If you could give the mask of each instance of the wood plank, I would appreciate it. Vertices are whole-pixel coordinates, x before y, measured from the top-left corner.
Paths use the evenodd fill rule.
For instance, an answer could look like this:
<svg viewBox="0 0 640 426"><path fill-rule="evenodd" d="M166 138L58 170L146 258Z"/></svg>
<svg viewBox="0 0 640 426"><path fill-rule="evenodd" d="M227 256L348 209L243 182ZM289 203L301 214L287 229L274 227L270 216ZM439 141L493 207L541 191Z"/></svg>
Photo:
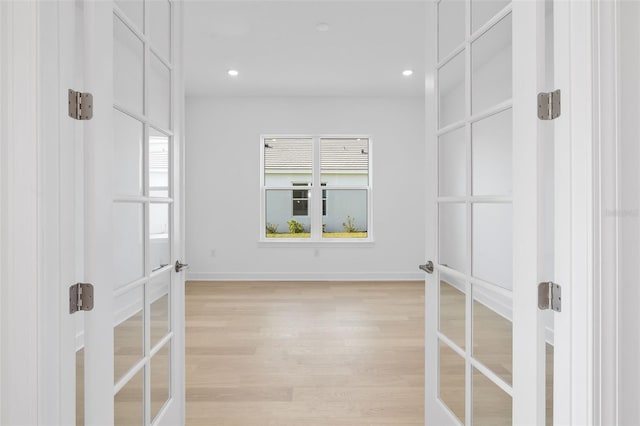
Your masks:
<svg viewBox="0 0 640 426"><path fill-rule="evenodd" d="M424 374L424 282L405 282L188 282L186 288L187 425L285 425L308 426L374 425L415 426L423 424Z"/></svg>

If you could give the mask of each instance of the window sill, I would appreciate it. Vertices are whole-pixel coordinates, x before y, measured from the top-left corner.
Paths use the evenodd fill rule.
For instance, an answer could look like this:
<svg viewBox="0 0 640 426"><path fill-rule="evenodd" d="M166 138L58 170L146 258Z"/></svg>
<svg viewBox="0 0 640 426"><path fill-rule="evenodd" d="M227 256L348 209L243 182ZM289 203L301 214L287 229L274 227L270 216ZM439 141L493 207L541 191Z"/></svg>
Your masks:
<svg viewBox="0 0 640 426"><path fill-rule="evenodd" d="M328 240L316 241L318 240L302 241L299 239L279 239L275 240L261 240L256 243L258 247L300 248L300 247L319 248L335 247L338 248L352 248L373 247L376 242L372 239L364 239L356 241L346 239L342 240Z"/></svg>

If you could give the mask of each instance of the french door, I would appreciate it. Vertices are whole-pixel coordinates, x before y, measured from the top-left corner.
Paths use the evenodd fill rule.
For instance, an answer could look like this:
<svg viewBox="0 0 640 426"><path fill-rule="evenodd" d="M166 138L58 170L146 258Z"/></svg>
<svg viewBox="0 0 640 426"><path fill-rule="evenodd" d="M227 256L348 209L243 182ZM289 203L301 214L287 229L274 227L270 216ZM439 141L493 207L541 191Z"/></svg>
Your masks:
<svg viewBox="0 0 640 426"><path fill-rule="evenodd" d="M84 425L174 425L184 423L184 274L176 270L176 261L182 257L180 196L181 174L181 120L179 115L181 98L179 25L181 3L169 0L140 0L136 1L84 1L85 65L85 87L94 94L94 117L85 123L85 276L94 286L95 309L84 314Z"/></svg>
<svg viewBox="0 0 640 426"><path fill-rule="evenodd" d="M546 90L545 48L549 41L546 20L551 18L548 7L552 2L534 1L438 0L429 5L429 22L433 24L433 41L429 53L432 87L428 94L428 108L436 119L429 125L433 144L427 161L433 171L434 185L429 194L432 208L428 215L433 231L427 237L430 256L434 264L434 272L427 275L426 376L426 424L479 425L544 424L547 420L545 356L552 347L545 344L545 315L537 309L538 282L552 280L545 272L541 237L547 224L542 217L544 195L541 189L543 160L539 143L543 136L536 110L536 92Z"/></svg>

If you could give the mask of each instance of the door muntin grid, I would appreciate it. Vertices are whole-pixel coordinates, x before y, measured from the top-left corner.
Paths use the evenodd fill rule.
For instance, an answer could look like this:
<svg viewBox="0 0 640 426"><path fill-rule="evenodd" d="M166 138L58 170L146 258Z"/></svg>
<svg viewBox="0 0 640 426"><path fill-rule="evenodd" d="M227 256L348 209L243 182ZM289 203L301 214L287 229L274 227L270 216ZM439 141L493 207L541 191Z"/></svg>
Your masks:
<svg viewBox="0 0 640 426"><path fill-rule="evenodd" d="M511 3L505 2L482 6L480 0L439 0L437 7L436 97L438 120L438 184L437 210L439 310L438 342L439 346L439 399L462 424L511 423L511 333L509 317L511 309L511 134ZM490 389L498 402L510 401L501 418L489 419L482 406L491 402L479 389ZM464 384L464 402L447 386L447 374L454 374L451 379ZM489 336L497 331L503 338L499 347L509 347L507 352L493 353ZM455 354L462 363L445 358L443 354ZM496 94L488 90L491 84L500 86ZM465 370L452 373L446 365ZM497 251L489 248L500 241ZM460 37L460 28L464 28L464 37ZM501 81L491 81L492 74ZM489 172L498 174L486 179ZM451 11L462 10L462 14Z"/></svg>
<svg viewBox="0 0 640 426"><path fill-rule="evenodd" d="M172 358L174 352L171 310L173 299L173 262L174 256L173 225L174 208L173 195L173 83L174 77L172 36L173 6L169 0L147 0L136 2L115 2L113 12L114 30L114 114L130 125L129 135L116 126L115 157L116 192L113 211L123 210L123 214L115 217L117 229L121 218L126 225L113 241L115 255L128 267L114 286L115 305L114 324L116 335L114 359L116 370L114 385L115 418L122 422L147 425L157 420L171 399ZM134 220L124 220L132 216L131 211L135 212Z"/></svg>

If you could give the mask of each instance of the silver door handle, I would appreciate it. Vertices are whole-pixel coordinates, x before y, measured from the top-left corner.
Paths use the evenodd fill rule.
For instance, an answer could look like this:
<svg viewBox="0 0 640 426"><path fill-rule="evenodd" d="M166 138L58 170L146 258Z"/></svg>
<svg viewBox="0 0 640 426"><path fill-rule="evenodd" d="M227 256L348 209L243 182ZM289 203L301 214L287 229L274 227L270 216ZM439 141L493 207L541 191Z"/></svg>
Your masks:
<svg viewBox="0 0 640 426"><path fill-rule="evenodd" d="M432 274L434 271L434 266L432 261L427 261L427 263L423 265L419 265L419 268L427 273Z"/></svg>
<svg viewBox="0 0 640 426"><path fill-rule="evenodd" d="M175 270L176 272L180 272L185 269L187 269L189 268L189 264L185 264L180 262L181 261L176 261L175 266Z"/></svg>

